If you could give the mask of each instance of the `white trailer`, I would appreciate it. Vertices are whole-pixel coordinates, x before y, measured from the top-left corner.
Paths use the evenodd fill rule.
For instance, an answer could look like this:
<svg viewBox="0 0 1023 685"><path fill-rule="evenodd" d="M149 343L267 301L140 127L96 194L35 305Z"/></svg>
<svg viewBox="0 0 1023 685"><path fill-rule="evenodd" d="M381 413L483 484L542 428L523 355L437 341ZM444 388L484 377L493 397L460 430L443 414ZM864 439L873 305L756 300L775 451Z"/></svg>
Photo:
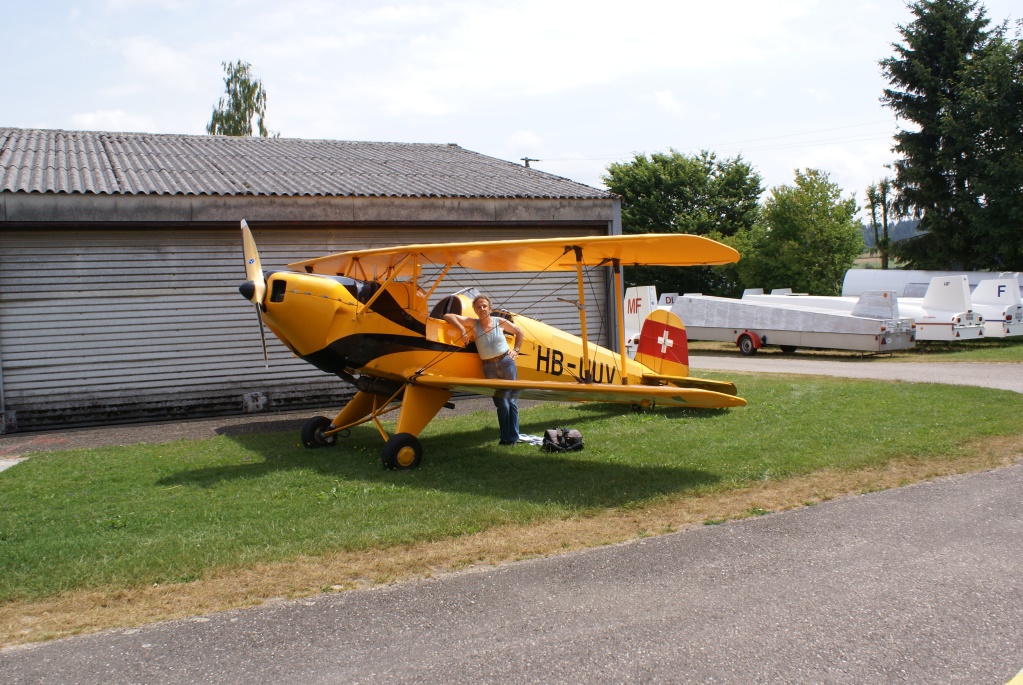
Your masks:
<svg viewBox="0 0 1023 685"><path fill-rule="evenodd" d="M1009 277L1002 277L982 280L976 285L971 295L974 309L984 317L985 337L1009 337L1023 335L1023 298L1020 294L1019 278L1014 274Z"/></svg>
<svg viewBox="0 0 1023 685"><path fill-rule="evenodd" d="M686 294L677 298L671 310L683 320L688 339L734 342L743 354L753 354L764 345L777 345L787 354L801 347L848 350L877 353L912 348L915 342L912 320L900 316L894 292L865 292L848 311L841 307L828 307L801 300L800 296L765 296L780 298L778 302L758 300L757 295L763 291L749 291L741 300L709 296Z"/></svg>
<svg viewBox="0 0 1023 685"><path fill-rule="evenodd" d="M951 275L931 278L923 298L897 297L897 306L901 316L910 318L916 330L916 341L942 341L946 342L975 340L985 336L985 319L972 302L968 277L964 275ZM847 297L813 296L774 291L769 295L748 295L749 299L763 303L786 304L800 304L804 306L827 307L851 312L859 301L858 297ZM1003 321L1006 314L1004 308L998 315ZM996 330L1002 330L1000 323Z"/></svg>
<svg viewBox="0 0 1023 685"><path fill-rule="evenodd" d="M1017 278L1017 287L1019 287L1018 273L1007 272L1003 273L996 272L936 271L892 269L887 270L875 269L850 269L844 277L842 295L848 297L856 297L866 291L883 290L895 291L899 298L907 297L922 298L934 277L967 276L972 291L983 281L1002 278Z"/></svg>

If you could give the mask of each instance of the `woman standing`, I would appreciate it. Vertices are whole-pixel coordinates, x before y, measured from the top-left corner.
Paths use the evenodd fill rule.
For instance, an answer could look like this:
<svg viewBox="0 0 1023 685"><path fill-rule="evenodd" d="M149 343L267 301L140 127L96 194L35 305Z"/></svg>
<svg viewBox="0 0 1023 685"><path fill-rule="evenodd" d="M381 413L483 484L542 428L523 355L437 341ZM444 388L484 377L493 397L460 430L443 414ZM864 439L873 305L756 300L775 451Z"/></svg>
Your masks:
<svg viewBox="0 0 1023 685"><path fill-rule="evenodd" d="M467 317L451 313L445 315L445 320L456 327L464 337L468 336L476 342L478 352L482 360L484 376L490 379L517 380L515 360L519 353L524 337L522 329L507 319L492 316L491 300L485 295L478 295L471 304L478 318ZM493 398L496 407L500 429L500 445L515 445L519 439L517 391L497 391ZM509 348L504 332L514 335L514 348Z"/></svg>

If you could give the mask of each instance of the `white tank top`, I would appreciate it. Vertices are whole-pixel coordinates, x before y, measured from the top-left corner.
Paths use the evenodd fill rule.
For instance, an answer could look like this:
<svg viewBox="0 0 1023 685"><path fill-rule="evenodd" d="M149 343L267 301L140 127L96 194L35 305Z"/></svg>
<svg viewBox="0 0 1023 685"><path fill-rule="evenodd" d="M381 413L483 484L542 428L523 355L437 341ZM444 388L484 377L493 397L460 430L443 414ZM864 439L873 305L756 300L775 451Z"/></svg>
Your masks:
<svg viewBox="0 0 1023 685"><path fill-rule="evenodd" d="M485 360L501 356L510 350L503 332L497 321L492 318L494 325L493 329L489 332L484 332L481 324L477 320L475 335L477 347L481 358Z"/></svg>

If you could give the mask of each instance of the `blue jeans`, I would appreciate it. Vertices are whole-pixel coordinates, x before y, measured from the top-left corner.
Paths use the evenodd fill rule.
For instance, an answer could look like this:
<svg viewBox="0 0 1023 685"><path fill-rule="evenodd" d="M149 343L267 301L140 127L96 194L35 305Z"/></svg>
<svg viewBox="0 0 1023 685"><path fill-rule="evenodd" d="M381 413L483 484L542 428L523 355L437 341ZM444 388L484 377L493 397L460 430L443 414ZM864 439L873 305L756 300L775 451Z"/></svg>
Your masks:
<svg viewBox="0 0 1023 685"><path fill-rule="evenodd" d="M519 426L517 400L518 391L497 391L493 398L497 412L500 430L500 441L507 443L516 443L519 438ZM517 380L517 374L514 360L507 355L496 361L483 361L484 376L487 378L505 380Z"/></svg>

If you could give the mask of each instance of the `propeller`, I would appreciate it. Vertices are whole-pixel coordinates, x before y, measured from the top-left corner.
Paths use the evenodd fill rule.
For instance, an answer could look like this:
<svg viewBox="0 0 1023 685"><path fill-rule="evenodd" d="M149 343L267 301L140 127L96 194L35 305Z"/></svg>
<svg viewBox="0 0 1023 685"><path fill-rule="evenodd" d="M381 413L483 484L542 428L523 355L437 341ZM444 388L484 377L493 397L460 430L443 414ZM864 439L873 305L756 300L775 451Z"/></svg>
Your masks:
<svg viewBox="0 0 1023 685"><path fill-rule="evenodd" d="M265 368L269 367L265 334L262 316L262 305L266 290L266 284L256 244L246 221L242 220L241 225L245 263L246 280L239 288L239 292L247 299L255 305L263 349Z"/></svg>

